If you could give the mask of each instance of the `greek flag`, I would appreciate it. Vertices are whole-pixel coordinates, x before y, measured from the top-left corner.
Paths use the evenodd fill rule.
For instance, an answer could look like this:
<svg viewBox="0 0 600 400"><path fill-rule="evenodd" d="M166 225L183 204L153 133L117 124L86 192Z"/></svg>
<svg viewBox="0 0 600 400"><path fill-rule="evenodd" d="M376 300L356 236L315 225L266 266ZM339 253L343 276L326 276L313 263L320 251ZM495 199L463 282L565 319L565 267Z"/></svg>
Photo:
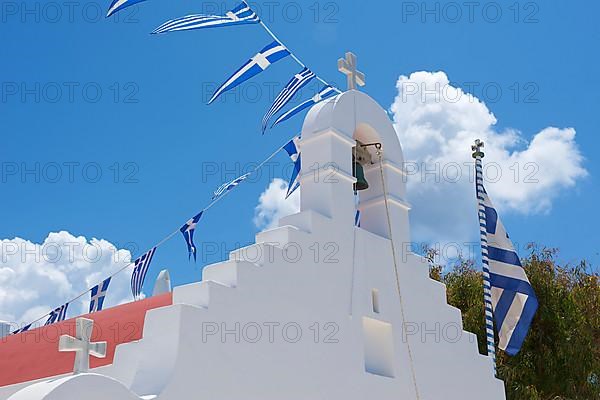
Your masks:
<svg viewBox="0 0 600 400"><path fill-rule="evenodd" d="M53 324L65 320L67 311L69 304L70 303L67 303L62 306L50 312L50 315L48 319L45 323L45 326Z"/></svg>
<svg viewBox="0 0 600 400"><path fill-rule="evenodd" d="M220 186L213 194L212 200L214 200L229 191L236 187L250 176L251 173L247 173L235 179Z"/></svg>
<svg viewBox="0 0 600 400"><path fill-rule="evenodd" d="M482 193L486 219L487 248L489 263L489 270L494 318L499 338L499 348L503 350L510 355L517 355L525 339L538 306L537 298L521 264L520 260L506 231L498 216L497 212L484 189Z"/></svg>
<svg viewBox="0 0 600 400"><path fill-rule="evenodd" d="M208 15L194 14L167 21L154 30L151 34L159 34L168 32L190 30L217 27L236 25L251 24L259 23L260 19L256 13L250 8L246 2L242 1L239 5L227 13L223 16L215 15Z"/></svg>
<svg viewBox="0 0 600 400"><path fill-rule="evenodd" d="M13 336L14 335L25 332L29 331L32 325L33 324L29 324L24 326L23 327L12 332Z"/></svg>
<svg viewBox="0 0 600 400"><path fill-rule="evenodd" d="M136 260L135 259L134 265L135 265L131 280L131 288L134 299L138 299L142 291L142 288L148 269L156 250L156 246L149 251Z"/></svg>
<svg viewBox="0 0 600 400"><path fill-rule="evenodd" d="M208 104L211 104L219 96L224 92L232 89L267 69L272 64L290 55L289 50L278 41L274 41L265 47L238 70L221 85L213 95Z"/></svg>
<svg viewBox="0 0 600 400"><path fill-rule="evenodd" d="M273 124L272 127L280 123L289 119L304 110L310 107L335 94L336 93L336 89L329 85L327 85L320 90L314 97L302 103L281 115Z"/></svg>
<svg viewBox="0 0 600 400"><path fill-rule="evenodd" d="M299 174L301 169L301 155L298 149L297 144L299 137L295 137L289 141L283 148L287 152L289 157L294 163L294 168L288 186L288 190L285 198L287 199L300 185L298 181Z"/></svg>
<svg viewBox="0 0 600 400"><path fill-rule="evenodd" d="M289 141L283 148L288 154L288 156L293 160L291 161L295 162L299 155L298 146L297 144L300 138L301 137L295 137Z"/></svg>
<svg viewBox="0 0 600 400"><path fill-rule="evenodd" d="M106 16L107 18L111 16L117 12L122 10L123 9L133 5L141 2L146 0L113 0L109 8Z"/></svg>
<svg viewBox="0 0 600 400"><path fill-rule="evenodd" d="M100 311L103 309L103 305L111 279L110 276L100 284L95 286L91 290L91 299L89 309L89 313Z"/></svg>
<svg viewBox="0 0 600 400"><path fill-rule="evenodd" d="M355 225L356 227L360 227L360 222L361 214L360 210L356 210L355 217Z"/></svg>
<svg viewBox="0 0 600 400"><path fill-rule="evenodd" d="M188 251L188 258L189 260L193 254L195 260L196 262L196 248L193 239L194 234L197 224L203 215L203 211L202 211L187 222L180 229L181 233L182 233L187 245Z"/></svg>
<svg viewBox="0 0 600 400"><path fill-rule="evenodd" d="M283 108L294 96L301 89L307 84L316 76L312 71L307 68L305 68L294 76L281 91L274 101L271 107L264 117L262 123L262 129L263 135L267 128L269 120Z"/></svg>

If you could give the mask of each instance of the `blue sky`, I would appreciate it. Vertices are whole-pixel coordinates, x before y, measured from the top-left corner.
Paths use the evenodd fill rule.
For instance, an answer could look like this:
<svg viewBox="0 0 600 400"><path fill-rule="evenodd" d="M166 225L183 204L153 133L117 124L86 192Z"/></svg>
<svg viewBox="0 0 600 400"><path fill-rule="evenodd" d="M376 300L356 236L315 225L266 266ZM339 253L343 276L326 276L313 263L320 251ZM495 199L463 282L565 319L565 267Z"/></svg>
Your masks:
<svg viewBox="0 0 600 400"><path fill-rule="evenodd" d="M0 239L19 237L40 243L52 232L65 230L73 234L105 239L121 247L134 243L137 255L167 235L207 204L215 187L250 163L260 161L301 129L301 116L261 136L259 123L274 94L299 68L290 59L280 62L243 89L210 106L205 105L211 90L271 39L258 25L151 36L149 32L169 18L236 5L234 1L217 2L149 0L106 20L96 14L107 9L108 2L78 2L71 10L60 3L34 2L3 4L1 29L2 90L0 104L3 138L0 154L3 167ZM483 1L474 9L450 7L447 3L425 2L432 13L425 13L421 2L327 2L259 2L261 14L286 45L322 77L345 88L344 78L337 72L336 60L350 49L359 56L359 68L367 74L366 92L388 109L397 94L396 83L399 77L417 71L445 71L452 84L481 99L498 120L496 130L517 129L526 141L546 127L574 128L588 175L553 197L551 210L523 215L513 211L502 215L513 240L522 243L533 241L560 249L563 261L586 259L597 265L600 261L596 214L593 205L600 194L597 178L600 164L595 156L598 140L595 118L599 94L596 76L598 57L596 46L600 37L596 19L600 6L593 2L522 2L511 5ZM159 249L149 275L150 283L161 268L168 267L176 284L198 280L203 264L226 258L227 251L252 241L257 229L252 220L259 197L273 178L282 176L288 160L281 154L271 172L267 171L251 184L242 186L206 214L196 234L198 245L212 254L202 254L198 264L188 263L184 241L178 236ZM215 166L229 175L207 173ZM35 172L21 176L25 168L39 171L39 180ZM556 163L562 163L563 154L556 154Z"/></svg>

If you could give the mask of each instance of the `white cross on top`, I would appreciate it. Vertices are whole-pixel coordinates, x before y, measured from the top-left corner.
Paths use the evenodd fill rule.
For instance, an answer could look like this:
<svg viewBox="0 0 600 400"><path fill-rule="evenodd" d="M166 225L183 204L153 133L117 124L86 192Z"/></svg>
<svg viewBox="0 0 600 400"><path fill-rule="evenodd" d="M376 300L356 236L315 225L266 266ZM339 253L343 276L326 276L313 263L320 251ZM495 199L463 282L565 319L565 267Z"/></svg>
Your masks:
<svg viewBox="0 0 600 400"><path fill-rule="evenodd" d="M352 90L356 89L356 86L365 86L365 75L357 69L357 56L350 52L345 53L345 59L338 59L338 70L347 76L347 82L348 90Z"/></svg>
<svg viewBox="0 0 600 400"><path fill-rule="evenodd" d="M89 372L89 355L99 358L103 358L106 356L107 342L91 343L91 337L93 329L94 321L86 318L78 318L76 321L76 333L75 338L68 335L61 335L59 343L59 352L76 352L74 371L75 374Z"/></svg>

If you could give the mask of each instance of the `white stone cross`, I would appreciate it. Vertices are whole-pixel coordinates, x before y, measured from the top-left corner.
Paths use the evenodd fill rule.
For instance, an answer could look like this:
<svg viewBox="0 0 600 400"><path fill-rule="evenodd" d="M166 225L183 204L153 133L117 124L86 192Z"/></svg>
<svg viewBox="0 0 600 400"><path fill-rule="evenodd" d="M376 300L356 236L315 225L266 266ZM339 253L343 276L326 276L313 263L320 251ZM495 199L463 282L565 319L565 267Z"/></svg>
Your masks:
<svg viewBox="0 0 600 400"><path fill-rule="evenodd" d="M348 90L352 90L356 89L356 86L365 86L365 75L357 69L357 59L356 55L351 52L347 52L345 55L345 59L342 58L338 60L338 70L347 76L347 82Z"/></svg>
<svg viewBox="0 0 600 400"><path fill-rule="evenodd" d="M61 335L59 343L59 352L76 352L74 371L75 374L84 373L89 371L89 355L99 358L106 357L107 342L91 343L91 337L93 329L94 321L86 318L78 318L76 321L76 338L66 335Z"/></svg>

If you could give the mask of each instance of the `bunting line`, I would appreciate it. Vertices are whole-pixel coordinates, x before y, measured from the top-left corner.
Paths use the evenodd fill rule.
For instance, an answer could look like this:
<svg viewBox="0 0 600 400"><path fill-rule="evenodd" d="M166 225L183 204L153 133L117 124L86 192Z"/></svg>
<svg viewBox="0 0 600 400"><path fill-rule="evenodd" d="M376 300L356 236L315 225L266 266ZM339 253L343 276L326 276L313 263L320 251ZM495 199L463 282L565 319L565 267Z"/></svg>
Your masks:
<svg viewBox="0 0 600 400"><path fill-rule="evenodd" d="M141 257L129 263L113 273L100 284L96 284L64 304L64 305L43 315L32 322L28 324L24 325L20 328L12 332L13 335L29 331L36 323L43 320L44 318L49 317L47 323L54 314L57 314L54 322L58 322L62 314L62 319L65 319L68 306L78 300L92 291L92 290L100 285L104 286L103 283L110 280L119 274L135 264ZM262 169L262 167L288 146L291 141L286 141L284 145L281 146L265 159L256 166L253 170L248 173L249 176L257 172ZM179 227L156 244L151 248L153 252L159 247L170 240L176 235L181 233L181 227ZM232 190L225 192L220 196L212 201L200 211L199 215L201 215L210 209L219 202L223 200ZM62 308L63 312L59 313ZM102 303L105 301L102 298ZM296 139L295 137L292 141ZM144 255L148 253L147 251Z"/></svg>

